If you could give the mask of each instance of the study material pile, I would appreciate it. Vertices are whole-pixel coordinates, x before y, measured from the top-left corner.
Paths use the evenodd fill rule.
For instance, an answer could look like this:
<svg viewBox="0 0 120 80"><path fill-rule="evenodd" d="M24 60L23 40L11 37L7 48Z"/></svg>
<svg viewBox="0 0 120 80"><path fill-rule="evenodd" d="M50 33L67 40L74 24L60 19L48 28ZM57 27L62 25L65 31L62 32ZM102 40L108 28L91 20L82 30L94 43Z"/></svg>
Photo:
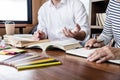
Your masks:
<svg viewBox="0 0 120 80"><path fill-rule="evenodd" d="M25 53L27 54L17 54L4 60L0 61L0 64L3 65L10 66L16 68L18 70L23 70L27 69L36 68L49 66L58 65L62 63L60 61L53 58L47 57L43 57L39 55L33 55L29 54Z"/></svg>
<svg viewBox="0 0 120 80"><path fill-rule="evenodd" d="M44 40L36 41L33 39L33 35L31 34L15 34L13 35L4 35L4 39L6 43L16 47L21 47L19 48L24 47L25 47L29 45L31 45L37 43L46 42L49 40Z"/></svg>
<svg viewBox="0 0 120 80"><path fill-rule="evenodd" d="M88 50L88 49L83 48L79 48L77 49L67 50L66 53L69 54L83 57L87 58L90 54L96 50L98 48ZM120 64L120 60L108 60L108 62L118 64Z"/></svg>
<svg viewBox="0 0 120 80"><path fill-rule="evenodd" d="M10 36L8 39L9 44L16 47L20 47L21 49L21 47L28 48L39 48L43 50L44 51L47 49L52 47L53 48L58 48L65 51L71 49L75 49L76 48L83 47L80 45L80 41L77 40L72 38L64 40L49 41L48 39L45 40L35 41L32 39L32 35L27 34L29 35L25 34L27 35L23 34L22 35L18 35Z"/></svg>

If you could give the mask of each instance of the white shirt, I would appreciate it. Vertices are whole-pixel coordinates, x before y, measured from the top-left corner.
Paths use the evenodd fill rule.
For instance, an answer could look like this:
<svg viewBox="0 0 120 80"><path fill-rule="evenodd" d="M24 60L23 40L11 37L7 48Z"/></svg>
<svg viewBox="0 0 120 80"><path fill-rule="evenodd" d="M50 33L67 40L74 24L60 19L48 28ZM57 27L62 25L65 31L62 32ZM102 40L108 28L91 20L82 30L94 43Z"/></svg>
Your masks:
<svg viewBox="0 0 120 80"><path fill-rule="evenodd" d="M86 39L85 40L89 38L90 34L90 28L88 24L88 19L86 11L84 5L79 1L81 0L61 0L60 4L56 7L52 4L51 0L49 0L41 6L38 13L38 21L39 19L38 29L43 31L44 32L45 32L48 37L48 39L53 40L60 40L69 38L65 36L62 30L63 30L64 27L67 27L69 29L74 29L77 23L78 24L79 24L81 28L81 30L85 31L86 35Z"/></svg>

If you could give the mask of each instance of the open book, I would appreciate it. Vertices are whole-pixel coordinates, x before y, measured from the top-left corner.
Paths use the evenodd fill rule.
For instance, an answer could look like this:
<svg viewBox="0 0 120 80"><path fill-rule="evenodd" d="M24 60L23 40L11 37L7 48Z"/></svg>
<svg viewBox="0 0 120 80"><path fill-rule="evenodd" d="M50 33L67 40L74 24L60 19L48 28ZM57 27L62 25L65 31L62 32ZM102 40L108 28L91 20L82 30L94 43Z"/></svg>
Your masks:
<svg viewBox="0 0 120 80"><path fill-rule="evenodd" d="M8 36L8 41L10 45L17 47L32 48L39 48L43 50L44 51L49 48L58 48L65 51L71 49L79 48L83 46L80 45L80 41L77 40L72 38L64 40L49 41L48 39L44 40L36 41L33 40L33 36L30 34L20 34L18 35Z"/></svg>
<svg viewBox="0 0 120 80"><path fill-rule="evenodd" d="M88 57L91 53L95 51L97 49L92 49L88 50L84 48L79 48L77 49L67 50L66 53L78 56L84 57ZM115 63L116 64L120 64L120 60L108 60L108 62Z"/></svg>
<svg viewBox="0 0 120 80"><path fill-rule="evenodd" d="M67 50L79 48L83 47L80 45L80 41L73 39L68 39L66 40L60 40L62 41L59 40L46 42L41 43L37 43L32 45L27 46L27 48L33 48L31 47L35 48L33 47L41 48L44 52L46 49L53 48L57 48L65 51Z"/></svg>
<svg viewBox="0 0 120 80"><path fill-rule="evenodd" d="M33 35L31 34L17 34L13 35L4 35L4 38L5 42L8 42L6 43L16 47L21 47L19 48L24 47L34 44L39 43L48 42L49 40L48 39L44 40L36 41L33 39Z"/></svg>

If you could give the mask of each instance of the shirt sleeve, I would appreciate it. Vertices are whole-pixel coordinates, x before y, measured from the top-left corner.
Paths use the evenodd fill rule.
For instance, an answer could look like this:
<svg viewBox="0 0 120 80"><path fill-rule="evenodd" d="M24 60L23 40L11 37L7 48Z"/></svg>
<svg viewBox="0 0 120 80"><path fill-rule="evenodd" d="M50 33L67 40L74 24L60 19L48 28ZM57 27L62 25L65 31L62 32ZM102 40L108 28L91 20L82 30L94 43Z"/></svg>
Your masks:
<svg viewBox="0 0 120 80"><path fill-rule="evenodd" d="M43 6L41 6L38 12L38 23L37 30L43 31L46 35L46 39L47 37L47 33L45 21L45 11ZM44 16L44 17L43 18L43 16Z"/></svg>
<svg viewBox="0 0 120 80"><path fill-rule="evenodd" d="M88 16L85 8L83 4L81 4L83 3L79 1L81 0L77 0L74 5L74 11L75 23L79 24L81 28L81 30L85 31L86 35L86 36L83 42L84 44L90 37L90 28L88 20Z"/></svg>
<svg viewBox="0 0 120 80"><path fill-rule="evenodd" d="M103 40L105 45L106 45L112 40L113 36L112 29L112 25L110 17L110 3L107 8L106 14L106 18L105 23L103 30L101 34L98 38L99 40Z"/></svg>

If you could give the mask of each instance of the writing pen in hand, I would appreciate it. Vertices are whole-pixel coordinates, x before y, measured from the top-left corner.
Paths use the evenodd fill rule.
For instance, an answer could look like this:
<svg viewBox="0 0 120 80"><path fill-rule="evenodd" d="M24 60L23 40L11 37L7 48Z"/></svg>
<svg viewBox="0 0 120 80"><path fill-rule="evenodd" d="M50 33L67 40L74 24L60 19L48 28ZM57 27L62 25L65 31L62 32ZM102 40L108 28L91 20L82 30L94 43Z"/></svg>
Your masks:
<svg viewBox="0 0 120 80"><path fill-rule="evenodd" d="M101 45L99 43L105 42L102 40L98 40L97 42L92 45L90 45L84 46L88 49L101 47Z"/></svg>

